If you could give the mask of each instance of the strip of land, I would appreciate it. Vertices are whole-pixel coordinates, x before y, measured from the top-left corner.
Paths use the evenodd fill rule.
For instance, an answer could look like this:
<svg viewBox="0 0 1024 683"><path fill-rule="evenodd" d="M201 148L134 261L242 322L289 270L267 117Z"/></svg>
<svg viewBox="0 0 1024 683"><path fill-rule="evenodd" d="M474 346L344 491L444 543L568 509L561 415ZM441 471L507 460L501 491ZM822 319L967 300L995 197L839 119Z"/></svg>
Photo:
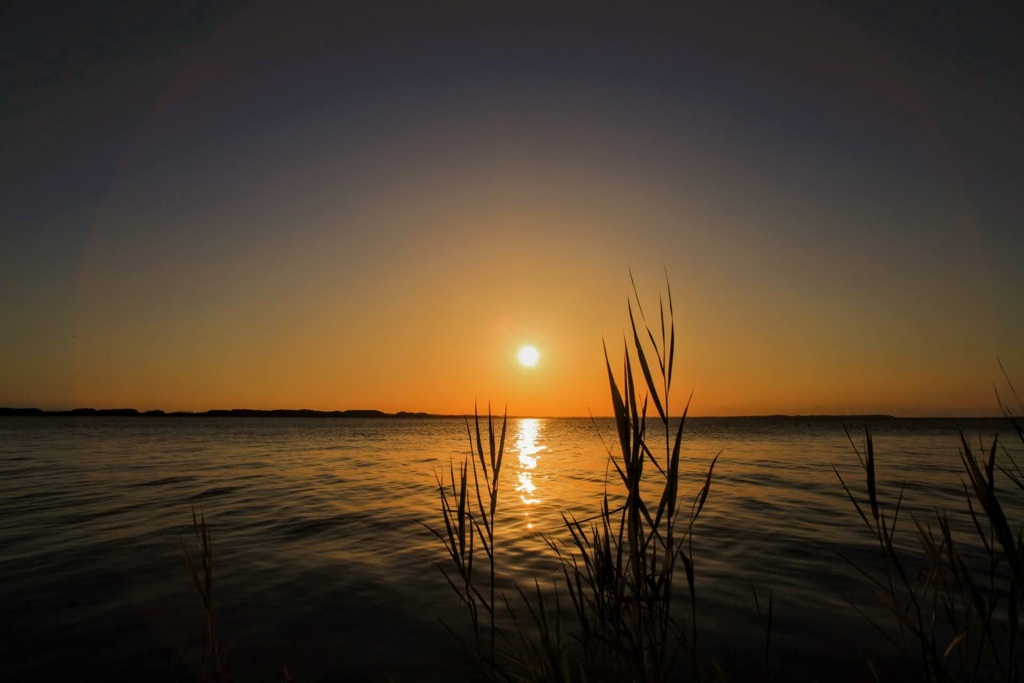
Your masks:
<svg viewBox="0 0 1024 683"><path fill-rule="evenodd" d="M8 416L31 417L35 416L48 417L208 417L286 417L331 418L463 418L463 414L453 415L403 411L391 413L373 409L357 409L326 411L307 409L217 409L197 412L152 410L142 411L132 408L79 408L68 410L45 410L38 408L24 408L0 407L0 417ZM898 417L886 414L820 414L798 415L773 414L749 416L703 416L695 419L704 421L727 420L759 420L768 421L791 420L813 420L818 421L841 420L961 419L1000 419L999 416L964 418L936 417ZM512 418L529 416L508 416Z"/></svg>
<svg viewBox="0 0 1024 683"><path fill-rule="evenodd" d="M170 412L159 410L140 411L133 408L103 409L91 408L79 408L70 410L50 411L34 408L16 408L0 407L0 416L26 416L89 417L93 416L122 417L292 417L351 418L419 418L454 417L420 412L408 412L388 413L377 410L364 410L322 411L306 409L291 410L283 409L268 410L246 409L211 410L199 412L176 411Z"/></svg>

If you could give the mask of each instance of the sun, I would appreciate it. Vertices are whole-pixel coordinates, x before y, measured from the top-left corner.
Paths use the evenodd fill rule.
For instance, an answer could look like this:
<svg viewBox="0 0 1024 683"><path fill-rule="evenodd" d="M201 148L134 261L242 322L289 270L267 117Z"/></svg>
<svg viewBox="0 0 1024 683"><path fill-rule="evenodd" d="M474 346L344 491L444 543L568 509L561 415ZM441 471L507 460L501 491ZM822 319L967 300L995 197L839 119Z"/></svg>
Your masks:
<svg viewBox="0 0 1024 683"><path fill-rule="evenodd" d="M540 358L540 354L536 347L529 345L521 347L518 353L518 359L521 365L528 367L532 367L536 366Z"/></svg>

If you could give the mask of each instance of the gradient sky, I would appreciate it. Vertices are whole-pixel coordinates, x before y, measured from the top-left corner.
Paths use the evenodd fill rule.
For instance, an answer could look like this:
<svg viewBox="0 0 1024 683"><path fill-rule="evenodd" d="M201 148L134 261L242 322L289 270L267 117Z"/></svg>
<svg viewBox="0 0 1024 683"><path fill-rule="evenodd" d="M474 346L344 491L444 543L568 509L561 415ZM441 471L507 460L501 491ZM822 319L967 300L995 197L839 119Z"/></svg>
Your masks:
<svg viewBox="0 0 1024 683"><path fill-rule="evenodd" d="M632 269L644 303L652 310L669 274L679 333L676 408L692 388L696 415L791 413L995 414L999 359L1024 387L1024 77L1019 20L965 4L784 3L667 4L186 2L170 3L17 3L4 11L0 245L0 405L202 410L227 407L406 410L461 414L489 400L517 415L607 415L610 411L601 340L620 358ZM523 343L536 344L543 356L535 369L520 368L515 354Z"/></svg>

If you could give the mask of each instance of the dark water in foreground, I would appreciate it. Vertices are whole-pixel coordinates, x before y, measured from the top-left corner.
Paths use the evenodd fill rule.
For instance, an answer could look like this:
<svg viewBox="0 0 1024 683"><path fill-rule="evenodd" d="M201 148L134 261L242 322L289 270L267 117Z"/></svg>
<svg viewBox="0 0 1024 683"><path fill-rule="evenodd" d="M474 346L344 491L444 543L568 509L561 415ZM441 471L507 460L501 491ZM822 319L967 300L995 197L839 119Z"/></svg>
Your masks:
<svg viewBox="0 0 1024 683"><path fill-rule="evenodd" d="M435 565L445 560L442 546L420 523L440 524L434 471L469 452L462 420L215 418L1 418L0 428L0 680L172 679L180 658L193 672L205 621L183 559L179 538L192 549L191 508L204 512L213 529L219 618L237 680L273 680L286 664L296 680L438 680L466 675L460 651L438 618L458 628L466 623L456 599ZM838 554L871 561L871 542L836 479L832 464L860 483L855 456L838 421L822 419L694 419L689 425L683 495L690 500L713 456L721 452L708 505L698 525L694 550L703 648L737 681L759 668L762 644L751 588L774 592L775 664L787 679L866 679L865 654L883 663L892 652L850 604L885 619L865 582ZM612 424L603 420L510 420L499 524L498 562L507 580L548 579L556 567L540 533L559 534L561 509L586 517L597 511L608 459L600 435L612 443ZM882 482L907 483L907 508L925 520L936 506L962 507L957 429L987 444L1001 427L1012 454L1021 450L998 420L880 420L872 423Z"/></svg>

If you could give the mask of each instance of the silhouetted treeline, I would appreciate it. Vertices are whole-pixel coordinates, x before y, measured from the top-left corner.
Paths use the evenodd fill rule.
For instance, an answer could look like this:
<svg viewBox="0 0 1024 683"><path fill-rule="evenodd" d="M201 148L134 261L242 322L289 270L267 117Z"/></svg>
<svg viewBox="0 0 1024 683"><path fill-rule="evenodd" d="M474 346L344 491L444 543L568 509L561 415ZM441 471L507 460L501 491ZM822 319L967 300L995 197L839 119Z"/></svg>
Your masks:
<svg viewBox="0 0 1024 683"><path fill-rule="evenodd" d="M62 411L47 411L37 408L14 408L0 407L0 416L62 416L67 417L100 416L132 417L139 416L196 417L320 417L363 418L415 418L446 417L422 412L410 412L402 411L394 414L376 410L365 410L321 411L305 409L291 410L284 409L268 410L244 409L212 410L197 412L152 410L141 412L133 408L102 409L90 408L80 408Z"/></svg>

